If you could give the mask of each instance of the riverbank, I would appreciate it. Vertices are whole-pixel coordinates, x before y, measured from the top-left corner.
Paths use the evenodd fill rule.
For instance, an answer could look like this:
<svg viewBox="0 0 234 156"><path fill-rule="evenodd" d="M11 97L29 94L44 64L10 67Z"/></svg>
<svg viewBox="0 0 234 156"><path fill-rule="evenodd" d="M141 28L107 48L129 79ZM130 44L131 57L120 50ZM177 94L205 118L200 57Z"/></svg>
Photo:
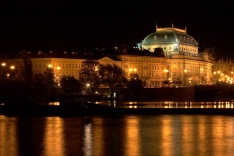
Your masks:
<svg viewBox="0 0 234 156"><path fill-rule="evenodd" d="M82 116L103 115L152 115L173 114L185 114L189 115L193 114L193 115L197 114L210 115L234 115L234 109L232 108L123 108L101 107L92 107L88 108L77 106L64 106L66 107L60 106L39 106L33 105L35 106L0 106L0 115L11 116L28 116L32 117L37 116L62 116L60 117L67 116Z"/></svg>

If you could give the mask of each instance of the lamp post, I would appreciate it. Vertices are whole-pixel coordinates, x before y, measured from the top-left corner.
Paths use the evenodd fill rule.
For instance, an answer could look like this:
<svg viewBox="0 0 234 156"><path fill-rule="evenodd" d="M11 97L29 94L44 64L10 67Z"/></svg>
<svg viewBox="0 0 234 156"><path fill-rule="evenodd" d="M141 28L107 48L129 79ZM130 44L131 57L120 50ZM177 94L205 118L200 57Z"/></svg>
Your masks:
<svg viewBox="0 0 234 156"><path fill-rule="evenodd" d="M56 67L56 71L55 76L56 74L56 80L59 87L60 85L60 75L61 75L59 71L61 70L61 67L57 66L59 67Z"/></svg>
<svg viewBox="0 0 234 156"><path fill-rule="evenodd" d="M230 80L231 78L230 84L234 83L233 82L233 71L231 71L231 76Z"/></svg>
<svg viewBox="0 0 234 156"><path fill-rule="evenodd" d="M216 72L217 71L213 72L214 82L215 85L216 83Z"/></svg>
<svg viewBox="0 0 234 156"><path fill-rule="evenodd" d="M201 80L200 84L203 84L204 79L203 74L203 70L205 69L201 68L200 70L200 74Z"/></svg>
<svg viewBox="0 0 234 156"><path fill-rule="evenodd" d="M184 85L186 86L187 83L186 82L187 73L187 69L185 69L184 72Z"/></svg>
<svg viewBox="0 0 234 156"><path fill-rule="evenodd" d="M62 67L58 66L54 69L52 64L48 64L47 66L48 68L53 70L54 72L54 79L58 86L60 86L60 81L59 83L60 79L60 75L61 75L59 71L62 69L60 68Z"/></svg>
<svg viewBox="0 0 234 156"><path fill-rule="evenodd" d="M167 69L164 70L165 76L165 82L168 81L168 76L167 78L169 70Z"/></svg>
<svg viewBox="0 0 234 156"><path fill-rule="evenodd" d="M86 86L86 95L87 93L90 88L90 83L87 83Z"/></svg>

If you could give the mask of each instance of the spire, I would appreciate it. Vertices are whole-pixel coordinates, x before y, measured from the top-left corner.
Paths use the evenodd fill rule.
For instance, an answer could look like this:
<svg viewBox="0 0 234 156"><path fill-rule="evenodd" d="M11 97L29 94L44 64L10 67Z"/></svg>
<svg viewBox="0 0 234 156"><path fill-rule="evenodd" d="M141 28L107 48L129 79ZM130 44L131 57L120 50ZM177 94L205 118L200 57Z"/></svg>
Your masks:
<svg viewBox="0 0 234 156"><path fill-rule="evenodd" d="M173 20L172 22L172 29L174 27Z"/></svg>
<svg viewBox="0 0 234 156"><path fill-rule="evenodd" d="M187 34L187 26L185 24L185 31Z"/></svg>

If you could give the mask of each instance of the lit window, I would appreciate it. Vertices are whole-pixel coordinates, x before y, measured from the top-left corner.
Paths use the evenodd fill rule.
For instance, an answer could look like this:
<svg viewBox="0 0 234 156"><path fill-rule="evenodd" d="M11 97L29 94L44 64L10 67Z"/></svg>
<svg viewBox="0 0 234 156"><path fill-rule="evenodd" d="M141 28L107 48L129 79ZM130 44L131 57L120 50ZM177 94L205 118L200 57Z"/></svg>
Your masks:
<svg viewBox="0 0 234 156"><path fill-rule="evenodd" d="M164 38L167 39L167 35L165 35Z"/></svg>

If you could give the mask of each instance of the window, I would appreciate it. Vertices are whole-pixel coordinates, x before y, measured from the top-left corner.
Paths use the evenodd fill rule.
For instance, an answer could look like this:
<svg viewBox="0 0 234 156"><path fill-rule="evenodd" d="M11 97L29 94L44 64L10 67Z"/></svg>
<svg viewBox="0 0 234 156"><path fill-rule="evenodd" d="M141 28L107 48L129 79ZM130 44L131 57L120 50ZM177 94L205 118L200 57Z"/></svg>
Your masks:
<svg viewBox="0 0 234 156"><path fill-rule="evenodd" d="M164 37L166 40L168 38L166 34Z"/></svg>

